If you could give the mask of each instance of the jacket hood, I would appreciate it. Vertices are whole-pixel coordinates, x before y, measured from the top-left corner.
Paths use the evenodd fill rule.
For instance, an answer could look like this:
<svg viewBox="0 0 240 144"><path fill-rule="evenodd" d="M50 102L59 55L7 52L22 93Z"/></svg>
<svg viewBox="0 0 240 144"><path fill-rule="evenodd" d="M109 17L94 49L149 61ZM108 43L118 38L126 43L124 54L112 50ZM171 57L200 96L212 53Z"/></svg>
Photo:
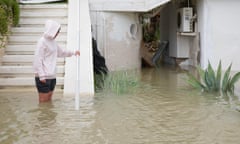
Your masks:
<svg viewBox="0 0 240 144"><path fill-rule="evenodd" d="M44 37L50 39L54 39L54 38L61 26L60 24L55 21L51 20L47 20L45 24L45 28Z"/></svg>

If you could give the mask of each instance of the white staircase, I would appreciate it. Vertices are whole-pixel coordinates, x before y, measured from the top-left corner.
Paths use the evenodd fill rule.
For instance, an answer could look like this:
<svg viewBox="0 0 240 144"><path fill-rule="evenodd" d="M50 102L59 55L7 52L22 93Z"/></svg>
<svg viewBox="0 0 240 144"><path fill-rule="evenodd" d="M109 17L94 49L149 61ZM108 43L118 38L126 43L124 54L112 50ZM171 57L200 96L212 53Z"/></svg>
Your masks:
<svg viewBox="0 0 240 144"><path fill-rule="evenodd" d="M0 88L11 87L31 87L35 86L34 76L33 71L32 65L34 53L36 46L37 41L44 32L44 24L47 19L52 19L58 21L61 25L61 31L59 35L56 40L61 47L66 48L67 32L67 22L68 12L67 7L68 7L66 3L50 3L48 4L21 5L20 6L20 20L19 27L15 27L11 29L11 33L8 39L8 43L5 50L5 54L2 59L2 64L0 67ZM57 88L62 88L64 83L64 67L65 61L62 57L58 59L57 80Z"/></svg>

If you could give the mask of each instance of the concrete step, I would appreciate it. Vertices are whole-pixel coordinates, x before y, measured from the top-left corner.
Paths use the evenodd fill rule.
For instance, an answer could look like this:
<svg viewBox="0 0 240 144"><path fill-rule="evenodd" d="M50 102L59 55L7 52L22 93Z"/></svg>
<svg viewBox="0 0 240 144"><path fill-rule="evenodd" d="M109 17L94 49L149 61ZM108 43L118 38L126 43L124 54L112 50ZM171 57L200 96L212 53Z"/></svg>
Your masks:
<svg viewBox="0 0 240 144"><path fill-rule="evenodd" d="M26 45L22 44L24 45L7 45L5 49L5 54L8 55L34 55L35 50L36 46L37 45ZM63 44L58 46L61 46L59 47L66 48L66 44Z"/></svg>
<svg viewBox="0 0 240 144"><path fill-rule="evenodd" d="M8 45L20 45L18 46L23 45L32 45L36 46L37 42L37 40L35 41L26 41L28 42L24 41L26 42L22 41L8 41ZM57 41L58 45L66 45L66 41Z"/></svg>
<svg viewBox="0 0 240 144"><path fill-rule="evenodd" d="M67 9L68 7L69 6L65 3L60 3L62 4L58 3L53 3L55 4L20 4L19 6L21 10L28 10L33 11L37 9L47 9L51 10L58 9Z"/></svg>
<svg viewBox="0 0 240 144"><path fill-rule="evenodd" d="M29 28L34 28L38 27L42 28L40 27L44 28L45 26L45 22L47 19L43 20L44 22L43 24L43 22L41 23L32 23L34 24L30 23L22 23L17 26L21 27L26 28L24 27ZM61 24L61 27L67 27L67 24Z"/></svg>
<svg viewBox="0 0 240 144"><path fill-rule="evenodd" d="M16 86L35 86L35 80L34 76L32 77L25 77L9 78L0 78L0 87ZM62 77L58 77L56 78L57 80L56 85L59 86L59 85L63 85L64 83L64 78Z"/></svg>
<svg viewBox="0 0 240 144"><path fill-rule="evenodd" d="M17 44L32 43L37 44L37 42L41 36L42 35L34 35L30 36L24 35L20 36L14 35L10 35L12 36L9 36L8 40L9 44ZM60 35L56 37L56 42L66 43L67 37L66 35Z"/></svg>
<svg viewBox="0 0 240 144"><path fill-rule="evenodd" d="M33 67L31 66L1 66L0 69L0 77L3 78L3 77L6 78L23 77L25 77L34 76L33 69ZM63 77L64 75L64 67L63 65L61 66L57 66L57 76L59 76Z"/></svg>
<svg viewBox="0 0 240 144"><path fill-rule="evenodd" d="M37 26L41 25L40 26L45 24L46 20L51 19L56 21L62 25L67 25L67 17L48 17L44 16L46 17L34 17L20 18L19 23L20 26L24 25L28 26L29 25L39 25Z"/></svg>
<svg viewBox="0 0 240 144"><path fill-rule="evenodd" d="M22 35L20 36L25 35L37 35L41 36L44 32L45 31L44 27L14 27L12 28L11 29L11 35ZM65 26L66 27L61 26L61 30L59 35L66 35L67 31L67 27Z"/></svg>
<svg viewBox="0 0 240 144"><path fill-rule="evenodd" d="M32 10L21 10L20 17L24 17L22 18L27 17L67 17L68 13L67 14L67 9L58 9L54 10L44 9L34 9L36 10L30 9Z"/></svg>
<svg viewBox="0 0 240 144"><path fill-rule="evenodd" d="M2 65L20 65L18 66L27 65L32 65L32 63L34 59L34 55L4 55L2 58ZM65 59L63 58L58 58L57 60L57 64L60 65L64 65L65 63Z"/></svg>
<svg viewBox="0 0 240 144"><path fill-rule="evenodd" d="M35 87L35 83L32 65L34 57L34 53L38 39L41 37L44 32L45 28L45 21L48 19L53 19L61 24L61 31L59 35L56 40L60 47L66 48L67 34L67 25L68 7L66 3L57 4L55 3L53 4L20 4L20 21L18 27L11 28L11 33L8 40L8 43L5 50L5 54L2 58L2 66L0 66L0 88L13 88L18 87L24 88L28 87L32 88ZM64 70L65 58L58 58L57 63L57 89L62 89L64 82Z"/></svg>
<svg viewBox="0 0 240 144"><path fill-rule="evenodd" d="M35 25L39 26L44 25L46 20L48 19L52 19L58 22L62 25L67 25L67 17L68 15L67 4L65 3L61 4L41 4L33 5L29 4L24 5L20 5L20 9L21 9L19 25L22 26L30 27L34 27Z"/></svg>

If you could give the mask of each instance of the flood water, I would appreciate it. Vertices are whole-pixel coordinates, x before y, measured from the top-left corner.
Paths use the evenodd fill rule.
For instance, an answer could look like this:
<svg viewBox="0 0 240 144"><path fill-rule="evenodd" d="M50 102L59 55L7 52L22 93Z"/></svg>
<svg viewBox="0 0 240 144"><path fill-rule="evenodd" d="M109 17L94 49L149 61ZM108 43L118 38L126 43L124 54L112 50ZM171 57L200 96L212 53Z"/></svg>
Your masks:
<svg viewBox="0 0 240 144"><path fill-rule="evenodd" d="M186 82L184 72L176 68L166 67L159 69L142 69L140 81L143 83L135 93L118 95L102 93L98 93L93 97L80 97L80 109L76 111L74 105L74 96L70 97L63 96L60 92L56 92L52 102L39 104L37 94L34 90L23 91L25 90L0 91L0 143L3 144L103 144L236 144L240 143L240 112L236 110L234 105L228 99L220 98L216 95L206 94L192 89Z"/></svg>

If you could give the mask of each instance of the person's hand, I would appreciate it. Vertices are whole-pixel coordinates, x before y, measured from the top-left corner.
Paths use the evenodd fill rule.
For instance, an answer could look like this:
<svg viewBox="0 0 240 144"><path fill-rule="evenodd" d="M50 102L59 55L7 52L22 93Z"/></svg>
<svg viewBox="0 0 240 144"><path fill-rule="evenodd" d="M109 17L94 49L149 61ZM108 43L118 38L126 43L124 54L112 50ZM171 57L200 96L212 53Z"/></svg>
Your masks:
<svg viewBox="0 0 240 144"><path fill-rule="evenodd" d="M40 80L42 84L43 82L45 84L46 83L46 79L42 79L44 80Z"/></svg>
<svg viewBox="0 0 240 144"><path fill-rule="evenodd" d="M78 51L75 51L75 56L80 56L80 51L76 50Z"/></svg>

